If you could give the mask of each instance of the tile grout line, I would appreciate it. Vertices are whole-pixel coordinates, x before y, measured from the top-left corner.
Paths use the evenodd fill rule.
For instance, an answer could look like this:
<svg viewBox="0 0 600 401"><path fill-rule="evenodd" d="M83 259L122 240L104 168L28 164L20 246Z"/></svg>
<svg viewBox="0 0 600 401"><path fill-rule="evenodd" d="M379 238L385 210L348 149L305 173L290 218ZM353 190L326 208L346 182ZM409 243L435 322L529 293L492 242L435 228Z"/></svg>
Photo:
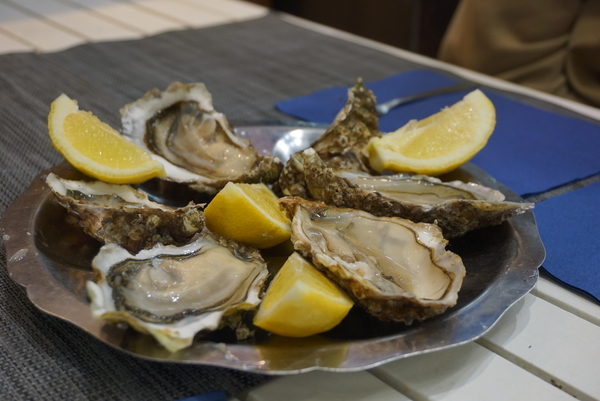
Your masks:
<svg viewBox="0 0 600 401"><path fill-rule="evenodd" d="M374 367L365 371L370 374L379 380L399 393L410 399L414 401L428 401L427 397L422 395L417 392L412 390L407 386L403 385L400 381L396 380L388 375L384 370Z"/></svg>
<svg viewBox="0 0 600 401"><path fill-rule="evenodd" d="M37 46L26 39L14 34L11 32L7 30L0 24L0 33L22 44L30 47L36 52L41 52L42 50Z"/></svg>
<svg viewBox="0 0 600 401"><path fill-rule="evenodd" d="M139 29L135 27L109 17L101 13L99 13L92 8L73 2L69 0L56 0L56 1L69 6L73 7L73 8L94 16L98 18L132 31L141 35L142 36L146 36L144 32Z"/></svg>
<svg viewBox="0 0 600 401"><path fill-rule="evenodd" d="M594 401L594 398L580 390L556 378L548 372L526 361L520 357L507 350L497 346L484 337L482 337L474 341L479 345L502 358L532 374L579 400L588 401Z"/></svg>
<svg viewBox="0 0 600 401"><path fill-rule="evenodd" d="M0 1L7 5L24 13L31 16L36 20L46 24L54 27L67 33L90 42L92 39L80 33L54 21L47 18L43 15L39 14L34 11L20 5L21 4L16 3L11 0L0 0Z"/></svg>
<svg viewBox="0 0 600 401"><path fill-rule="evenodd" d="M590 323L600 327L600 318L588 312L570 304L551 294L540 290L536 287L534 287L531 292L531 295L535 296L557 307ZM571 290L565 289L566 292Z"/></svg>
<svg viewBox="0 0 600 401"><path fill-rule="evenodd" d="M235 22L239 22L257 18L260 18L256 14L250 13L244 16L236 16L226 11L223 11L223 7L218 6L213 8L213 5L218 2L211 2L207 4L201 4L193 0L174 0L182 4L186 4L197 8L203 10L210 12L228 19L230 23ZM265 12L263 16L268 14L269 10L268 8L265 8ZM237 2L243 3L243 1L239 1ZM253 4L248 3L249 6Z"/></svg>
<svg viewBox="0 0 600 401"><path fill-rule="evenodd" d="M270 9L266 7L256 5L256 10L252 12L247 12L242 15L235 13L230 12L229 10L225 11L223 7L214 7L215 2L211 2L207 4L200 4L193 0L176 0L183 3L190 4L215 13L223 16L227 18L232 22L241 22L260 18L264 17L270 13ZM235 2L240 3L247 3L242 0L235 0ZM246 4L250 6L255 6L251 2Z"/></svg>
<svg viewBox="0 0 600 401"><path fill-rule="evenodd" d="M222 17L227 18L232 21L234 21L234 18L222 11L217 9L213 9L209 7L208 8L200 4L196 3L192 1L180 0L174 0L174 1L191 6L200 10L211 12L216 14Z"/></svg>
<svg viewBox="0 0 600 401"><path fill-rule="evenodd" d="M142 4L141 5L142 1L128 0L124 0L129 4L135 7L142 9L147 12L162 18L179 24L183 28L192 29L193 27L184 21L166 14L164 14Z"/></svg>

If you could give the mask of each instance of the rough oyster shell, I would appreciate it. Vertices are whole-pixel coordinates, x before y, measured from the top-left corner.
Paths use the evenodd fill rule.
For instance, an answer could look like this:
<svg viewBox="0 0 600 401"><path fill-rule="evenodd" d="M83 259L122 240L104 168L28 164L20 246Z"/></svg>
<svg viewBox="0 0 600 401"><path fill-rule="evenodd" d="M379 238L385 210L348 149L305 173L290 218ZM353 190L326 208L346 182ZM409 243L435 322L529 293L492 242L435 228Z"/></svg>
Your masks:
<svg viewBox="0 0 600 401"><path fill-rule="evenodd" d="M499 224L513 216L523 213L533 208L535 204L504 201L504 195L499 191L473 183L464 183L460 181L444 182L436 178L420 175L399 174L395 175L372 176L367 174L334 171L325 164L314 150L308 149L303 152L303 167L305 183L311 198L336 206L363 210L378 216L395 216L418 222L435 223L441 227L446 238L456 237L478 228Z"/></svg>
<svg viewBox="0 0 600 401"><path fill-rule="evenodd" d="M174 352L190 345L198 332L205 330L214 330L225 325L236 326L240 320L240 312L254 309L259 304L265 280L268 274L267 266L257 250L227 241L206 231L194 241L181 247L156 245L153 249L144 250L134 256L115 244L104 245L93 261L94 280L87 283L93 316L112 322L127 322L138 331L151 334L170 351Z"/></svg>
<svg viewBox="0 0 600 401"><path fill-rule="evenodd" d="M345 106L338 114L332 124L321 137L309 146L314 149L325 163L336 170L375 172L370 167L366 148L370 138L382 136L378 128L378 117L375 107L376 101L372 91L364 87L362 79L359 79L354 87L348 90L348 99ZM278 193L288 196L294 196L307 197L302 171L302 152L297 152L290 157L284 168L274 189Z"/></svg>
<svg viewBox="0 0 600 401"><path fill-rule="evenodd" d="M444 249L447 243L438 227L431 224L411 222L407 220L393 217L378 217L363 211L331 207L319 202L310 202L294 196L280 199L281 204L292 217L292 241L296 250L312 261L315 266L344 288L355 301L370 313L385 321L400 321L410 325L415 320L423 320L442 313L448 308L456 304L458 293L465 275L465 268L459 256Z"/></svg>
<svg viewBox="0 0 600 401"><path fill-rule="evenodd" d="M148 92L140 99L123 107L120 112L122 117L122 134L138 146L144 148L152 154L153 158L164 164L167 176L159 179L184 184L201 193L215 195L228 181L252 183L258 182L271 183L277 179L284 165L278 158L259 155L249 141L235 135L223 114L215 111L212 104L212 97L203 83L187 84L173 82L164 92L154 89Z"/></svg>
<svg viewBox="0 0 600 401"><path fill-rule="evenodd" d="M205 220L201 205L190 204L180 208L172 208L149 200L146 194L126 185L109 184L101 181L88 182L67 180L50 173L46 178L46 182L54 194L59 204L66 208L67 212L79 219L79 224L87 234L106 244L113 243L120 245L132 253L136 253L145 248L150 248L158 243L180 245L189 241L195 234L203 229Z"/></svg>

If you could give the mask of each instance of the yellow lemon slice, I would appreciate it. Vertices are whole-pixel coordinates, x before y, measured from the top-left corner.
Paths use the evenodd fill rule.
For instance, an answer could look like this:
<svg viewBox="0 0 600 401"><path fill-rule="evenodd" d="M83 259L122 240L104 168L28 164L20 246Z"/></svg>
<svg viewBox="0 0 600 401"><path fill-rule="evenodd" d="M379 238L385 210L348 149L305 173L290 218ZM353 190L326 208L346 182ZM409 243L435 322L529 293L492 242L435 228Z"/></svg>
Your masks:
<svg viewBox="0 0 600 401"><path fill-rule="evenodd" d="M351 309L353 302L346 293L317 270L297 253L293 253L275 276L265 295L253 322L257 326L279 335L290 337L304 337L324 332L331 329L339 324Z"/></svg>
<svg viewBox="0 0 600 401"><path fill-rule="evenodd" d="M413 120L394 132L387 134L380 138L372 138L368 145L369 159L371 166L378 171L388 170L395 172L411 172L429 175L438 175L452 170L467 162L485 146L494 129L496 121L496 115L493 103L479 90L474 90L465 96L462 100L447 108L420 121Z"/></svg>
<svg viewBox="0 0 600 401"><path fill-rule="evenodd" d="M89 112L79 110L77 102L63 94L52 102L48 120L49 135L54 146L75 168L90 176L106 182L118 184L131 184L140 183L152 178L165 175L164 167L160 162L153 160L147 152L130 142L122 136L118 132Z"/></svg>
<svg viewBox="0 0 600 401"><path fill-rule="evenodd" d="M243 184L229 182L212 200L205 209L206 225L209 230L224 237L261 249L269 248L279 244L289 239L291 235L290 221L279 205L277 196L264 184Z"/></svg>

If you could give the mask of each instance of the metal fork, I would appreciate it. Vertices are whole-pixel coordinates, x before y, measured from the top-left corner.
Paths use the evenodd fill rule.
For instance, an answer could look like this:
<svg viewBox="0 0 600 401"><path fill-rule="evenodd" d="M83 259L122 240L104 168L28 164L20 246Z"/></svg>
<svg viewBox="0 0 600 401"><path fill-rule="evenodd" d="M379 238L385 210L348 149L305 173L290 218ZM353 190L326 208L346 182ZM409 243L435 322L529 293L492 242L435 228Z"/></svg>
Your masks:
<svg viewBox="0 0 600 401"><path fill-rule="evenodd" d="M389 101L376 105L377 114L381 116L386 114L391 110L401 105L409 103L418 100L438 95L456 92L475 88L479 85L469 82L465 82L456 84L414 94L393 99Z"/></svg>

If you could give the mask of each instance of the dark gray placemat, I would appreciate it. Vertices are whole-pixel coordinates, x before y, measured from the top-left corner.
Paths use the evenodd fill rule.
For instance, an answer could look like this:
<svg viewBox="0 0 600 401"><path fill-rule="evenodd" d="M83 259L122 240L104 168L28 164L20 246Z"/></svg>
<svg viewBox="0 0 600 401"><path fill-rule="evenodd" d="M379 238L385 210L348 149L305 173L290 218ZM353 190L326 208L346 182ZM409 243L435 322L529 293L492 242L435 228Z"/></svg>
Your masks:
<svg viewBox="0 0 600 401"><path fill-rule="evenodd" d="M281 21L275 14L261 19L204 29L172 32L141 40L84 45L54 54L13 54L0 56L0 208L0 215L20 195L39 172L62 161L61 155L52 148L46 128L49 105L62 91L79 102L81 108L92 112L114 127L119 127L119 108L155 86L163 90L171 81L204 82L213 94L215 106L232 120L254 121L283 120L288 118L274 109L274 101L305 94L330 85L350 85L360 76L367 80L376 79L414 66L394 57L356 45L308 31ZM172 400L222 388L230 394L235 394L270 379L266 376L219 368L144 361L113 349L68 323L40 312L30 303L23 289L9 278L6 269L6 251L2 240L0 246L0 378L0 398L13 400L90 399Z"/></svg>

